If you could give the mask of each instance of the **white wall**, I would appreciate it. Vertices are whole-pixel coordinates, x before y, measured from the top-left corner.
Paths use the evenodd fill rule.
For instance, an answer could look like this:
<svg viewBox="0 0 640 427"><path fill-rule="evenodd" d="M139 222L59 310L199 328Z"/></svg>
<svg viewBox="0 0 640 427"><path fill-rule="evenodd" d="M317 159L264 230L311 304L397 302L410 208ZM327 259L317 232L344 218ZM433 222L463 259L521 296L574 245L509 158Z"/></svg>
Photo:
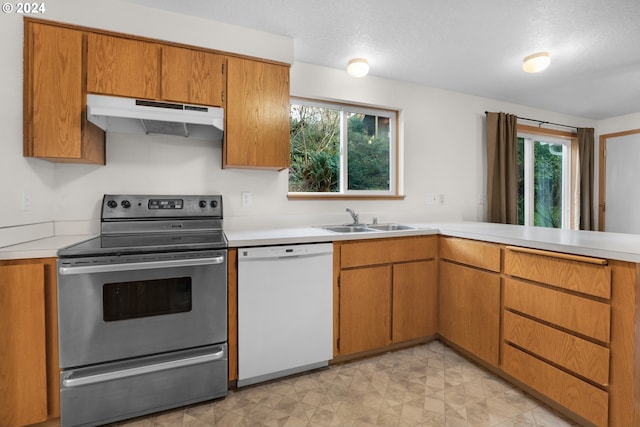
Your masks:
<svg viewBox="0 0 640 427"><path fill-rule="evenodd" d="M636 113L598 121L597 130L598 135L603 135L631 130L640 129L640 112Z"/></svg>
<svg viewBox="0 0 640 427"><path fill-rule="evenodd" d="M478 195L485 192L484 137L484 111L504 111L522 116L577 126L596 127L597 123L590 120L457 93L369 76L360 80L349 77L344 71L295 62L291 70L291 95L343 101L396 108L401 111L401 150L404 172L401 182L405 199L401 201L288 201L287 196L287 171L221 170L221 143L167 137L111 134L107 138L107 166L50 163L22 157L22 19L16 16L3 16L0 46L5 62L0 71L0 93L4 100L15 100L14 106L4 101L0 107L2 132L0 151L0 247L11 243L6 231L13 226L55 221L57 233L71 233L93 228L99 219L99 203L104 193L220 193L224 195L226 227L243 227L303 225L349 220L344 211L347 206L359 210L365 222L375 215L382 221L413 219L430 220L450 219L484 220L484 206L478 204ZM158 11L119 1L106 2L71 0L57 0L43 18L202 46L287 62L293 61L293 43L291 39L180 15ZM423 203L426 193L445 194L445 204L433 206ZM254 205L244 209L240 203L240 191L252 191ZM31 193L32 206L28 212L21 209L22 190Z"/></svg>
<svg viewBox="0 0 640 427"><path fill-rule="evenodd" d="M135 157L135 149L128 156L126 146L119 150L130 138L108 137L109 166L103 169L93 166L52 163L22 156L22 101L23 15L2 13L0 29L0 51L3 60L0 72L0 129L0 247L53 233L53 220L83 219L95 221L98 215L96 208L101 192L122 191L137 188L132 183L149 180L153 183L147 187L139 185L140 192L153 192L174 188L182 190L185 186L168 185L168 177L175 175L157 167L148 167L148 162L161 161L172 150L180 153L174 157L179 161L177 177L185 176L197 182L192 191L216 191L219 187L206 186L207 170L192 168L192 162L210 160L210 169L219 170L220 161L211 156L213 148L191 143L189 150L181 150L182 140L145 147L153 154ZM266 58L289 63L293 63L293 39L216 22L164 12L121 1L75 0L57 0L46 4L47 9L44 14L32 17L122 32ZM31 207L23 211L22 201L23 193L30 195ZM167 147L167 152L161 152L160 146ZM201 174L194 179L190 172ZM124 186L119 184L120 179L126 182ZM150 141L143 138L140 144Z"/></svg>
<svg viewBox="0 0 640 427"><path fill-rule="evenodd" d="M599 197L599 170L600 166L599 157L600 149L599 138L601 135L605 135L632 130L640 129L640 112L637 113L611 118L599 121L596 128L597 133L595 143L595 181L594 185L595 203L594 211L596 224L598 224L599 218L599 211L598 207L600 202ZM636 212L630 211L629 215L636 215ZM637 165L637 159L635 159Z"/></svg>

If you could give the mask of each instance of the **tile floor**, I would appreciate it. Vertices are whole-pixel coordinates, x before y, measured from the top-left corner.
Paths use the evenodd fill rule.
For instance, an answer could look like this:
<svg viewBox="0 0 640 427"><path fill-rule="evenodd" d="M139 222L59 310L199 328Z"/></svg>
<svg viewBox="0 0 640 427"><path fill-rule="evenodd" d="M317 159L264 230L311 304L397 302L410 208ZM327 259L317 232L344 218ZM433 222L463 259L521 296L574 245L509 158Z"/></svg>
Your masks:
<svg viewBox="0 0 640 427"><path fill-rule="evenodd" d="M465 359L439 341L327 368L307 374L231 391L225 399L200 404L122 422L116 425L131 427L180 426L188 427L265 426L462 426L523 426L576 426L540 403L507 383Z"/></svg>

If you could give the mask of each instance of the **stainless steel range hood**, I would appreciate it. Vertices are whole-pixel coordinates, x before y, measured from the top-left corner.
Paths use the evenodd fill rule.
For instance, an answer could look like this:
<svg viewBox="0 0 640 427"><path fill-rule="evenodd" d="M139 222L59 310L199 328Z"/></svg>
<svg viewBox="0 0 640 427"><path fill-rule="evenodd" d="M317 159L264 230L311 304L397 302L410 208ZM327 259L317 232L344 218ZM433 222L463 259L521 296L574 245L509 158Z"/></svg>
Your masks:
<svg viewBox="0 0 640 427"><path fill-rule="evenodd" d="M224 109L217 107L203 106L134 99L101 95L87 94L87 119L107 132L136 133L173 135L200 139L221 139L224 126Z"/></svg>

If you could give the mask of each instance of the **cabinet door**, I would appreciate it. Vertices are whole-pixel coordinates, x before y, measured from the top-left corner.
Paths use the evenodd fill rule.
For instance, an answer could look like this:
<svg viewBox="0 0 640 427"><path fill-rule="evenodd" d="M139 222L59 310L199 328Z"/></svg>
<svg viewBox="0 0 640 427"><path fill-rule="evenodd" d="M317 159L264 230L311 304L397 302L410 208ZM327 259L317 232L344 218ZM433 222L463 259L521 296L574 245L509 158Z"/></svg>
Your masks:
<svg viewBox="0 0 640 427"><path fill-rule="evenodd" d="M87 91L93 93L137 98L158 99L159 95L159 73L160 45L147 42L92 33L88 33L87 60Z"/></svg>
<svg viewBox="0 0 640 427"><path fill-rule="evenodd" d="M500 274L486 272L456 264L443 261L440 265L440 291L439 295L440 333L447 339L495 366L498 366L500 315Z"/></svg>
<svg viewBox="0 0 640 427"><path fill-rule="evenodd" d="M383 347L389 344L390 340L391 286L391 266L385 266L354 269L341 271L340 284L340 336L339 350L341 355L349 354Z"/></svg>
<svg viewBox="0 0 640 427"><path fill-rule="evenodd" d="M393 281L392 342L395 343L433 335L437 332L437 281L435 260L427 261L404 263L393 265Z"/></svg>
<svg viewBox="0 0 640 427"><path fill-rule="evenodd" d="M218 107L223 105L223 72L224 56L212 53L190 49L170 46L162 46L162 66L161 99L174 102L205 105Z"/></svg>
<svg viewBox="0 0 640 427"><path fill-rule="evenodd" d="M47 417L46 345L45 340L45 309L44 268L42 264L0 266L0 324L2 328L0 335L0 395L3 403L0 407L0 425L9 427L26 425L44 421Z"/></svg>
<svg viewBox="0 0 640 427"><path fill-rule="evenodd" d="M290 166L289 111L289 67L281 65L232 57L227 59L227 88L225 142L223 146L223 167L244 167L281 170Z"/></svg>
<svg viewBox="0 0 640 427"><path fill-rule="evenodd" d="M105 164L105 136L103 131L86 120L86 97L83 87L83 32L49 25L38 24L26 21L25 26L24 75L24 155L56 161Z"/></svg>

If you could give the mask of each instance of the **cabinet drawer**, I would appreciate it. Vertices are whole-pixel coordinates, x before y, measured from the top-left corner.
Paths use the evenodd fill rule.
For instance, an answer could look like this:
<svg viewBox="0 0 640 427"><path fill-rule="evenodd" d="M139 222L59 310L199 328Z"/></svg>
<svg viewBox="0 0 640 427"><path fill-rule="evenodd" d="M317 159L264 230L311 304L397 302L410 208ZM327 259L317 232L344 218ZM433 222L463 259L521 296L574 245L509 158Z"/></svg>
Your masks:
<svg viewBox="0 0 640 427"><path fill-rule="evenodd" d="M496 272L500 272L501 260L501 250L500 246L471 240L456 238L447 238L443 237L440 241L440 257L446 259L468 265Z"/></svg>
<svg viewBox="0 0 640 427"><path fill-rule="evenodd" d="M503 320L503 339L547 360L567 369L602 386L607 386L609 379L609 349L591 342L542 324L505 310Z"/></svg>
<svg viewBox="0 0 640 427"><path fill-rule="evenodd" d="M437 251L437 237L431 236L423 237L389 238L377 240L346 242L341 246L341 266L342 268L410 261L421 260L435 258Z"/></svg>
<svg viewBox="0 0 640 427"><path fill-rule="evenodd" d="M584 418L598 426L606 426L608 422L608 393L540 360L525 353L507 344L503 344L503 350L502 369L508 374L555 401Z"/></svg>
<svg viewBox="0 0 640 427"><path fill-rule="evenodd" d="M608 343L610 339L610 306L607 304L547 288L512 279L506 278L504 284L504 307L511 309L600 341Z"/></svg>
<svg viewBox="0 0 640 427"><path fill-rule="evenodd" d="M505 261L504 270L505 274L559 287L603 298L610 299L611 293L611 270L606 261L601 259L585 257L521 248L508 247L505 252Z"/></svg>

